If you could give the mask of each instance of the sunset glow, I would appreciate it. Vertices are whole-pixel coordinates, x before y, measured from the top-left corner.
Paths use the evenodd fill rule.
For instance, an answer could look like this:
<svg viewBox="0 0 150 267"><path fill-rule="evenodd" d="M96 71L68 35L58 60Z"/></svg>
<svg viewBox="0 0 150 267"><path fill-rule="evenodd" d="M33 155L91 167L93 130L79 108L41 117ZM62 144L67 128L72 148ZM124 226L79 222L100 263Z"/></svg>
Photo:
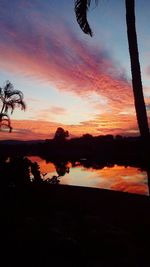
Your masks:
<svg viewBox="0 0 150 267"><path fill-rule="evenodd" d="M64 176L60 177L60 183L65 184L83 186L101 188L133 193L140 194L149 195L147 183L147 175L145 171L142 172L140 169L133 167L127 166L129 167L115 165L111 167L105 167L101 169L87 168L83 167L80 163L75 165L77 166L72 168L72 164L68 161L67 165L69 168L69 173L66 173ZM50 178L54 175L58 175L56 171L56 168L54 164L50 162L46 163L46 161L36 156L30 156L30 161L39 163L41 174L47 173L43 179Z"/></svg>
<svg viewBox="0 0 150 267"><path fill-rule="evenodd" d="M7 0L1 0L0 5L0 86L3 86L6 80L10 80L14 86L14 88L22 91L27 105L27 109L24 113L17 108L11 117L12 121L13 131L10 135L7 131L0 133L0 140L9 139L31 140L52 138L57 128L62 127L70 132L70 137L79 136L88 133L95 135L108 134L139 135L136 119L131 82L130 65L126 33L125 16L125 11L122 3L115 3L111 0L108 4L104 3L99 7L90 12L89 17L93 30L95 33L93 38L85 36L78 27L74 14L73 1L51 1L15 0L11 1ZM142 2L143 10L140 9L141 2L137 0L137 26L139 42L139 47L142 71L145 99L149 116L150 108L150 66L148 58L150 54L149 47L150 42L149 35L149 29L147 25L150 13L150 5L146 0ZM110 12L112 17L110 22Z"/></svg>

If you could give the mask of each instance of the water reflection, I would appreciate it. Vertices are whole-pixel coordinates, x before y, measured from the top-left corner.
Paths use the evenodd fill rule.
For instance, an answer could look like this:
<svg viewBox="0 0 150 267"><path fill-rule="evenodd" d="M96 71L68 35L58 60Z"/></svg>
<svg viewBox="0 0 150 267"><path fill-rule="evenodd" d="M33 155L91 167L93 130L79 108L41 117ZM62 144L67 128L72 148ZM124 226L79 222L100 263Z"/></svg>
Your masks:
<svg viewBox="0 0 150 267"><path fill-rule="evenodd" d="M97 162L93 161L93 162L83 159L79 161L74 161L70 162L66 161L61 161L47 162L39 157L32 156L28 158L33 162L35 161L39 164L41 173L44 174L42 179L46 179L50 177L55 177L59 178L60 185L61 184L76 185L83 186L101 188L127 192L148 195L147 175L146 171L143 171L137 167L129 166L118 165L111 163L107 163Z"/></svg>

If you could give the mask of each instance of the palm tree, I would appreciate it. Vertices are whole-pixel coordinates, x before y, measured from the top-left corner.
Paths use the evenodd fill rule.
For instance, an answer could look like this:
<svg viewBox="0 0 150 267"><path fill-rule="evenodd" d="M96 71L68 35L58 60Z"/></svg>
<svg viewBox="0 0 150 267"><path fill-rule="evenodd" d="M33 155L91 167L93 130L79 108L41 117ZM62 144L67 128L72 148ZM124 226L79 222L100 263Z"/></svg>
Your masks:
<svg viewBox="0 0 150 267"><path fill-rule="evenodd" d="M0 88L0 99L2 103L2 107L0 113L0 129L4 126L9 128L10 133L12 130L12 128L10 118L8 114L9 108L11 111L11 115L16 107L21 107L22 110L25 110L26 108L25 102L23 100L23 94L21 91L17 90L15 90L12 84L11 84L8 80L3 88Z"/></svg>
<svg viewBox="0 0 150 267"><path fill-rule="evenodd" d="M146 109L144 100L142 83L141 79L141 75L139 59L136 30L135 19L135 0L125 0L126 6L126 15L127 33L128 41L131 66L132 82L134 98L137 120L141 137L145 141L149 139L149 129ZM87 12L90 6L91 2L91 0L75 0L75 10L77 21L83 32L92 36L92 31L87 20ZM98 0L95 0L95 1L97 5Z"/></svg>
<svg viewBox="0 0 150 267"><path fill-rule="evenodd" d="M3 126L9 128L9 132L11 132L12 131L11 122L9 117L8 114L2 113L0 113L0 130Z"/></svg>

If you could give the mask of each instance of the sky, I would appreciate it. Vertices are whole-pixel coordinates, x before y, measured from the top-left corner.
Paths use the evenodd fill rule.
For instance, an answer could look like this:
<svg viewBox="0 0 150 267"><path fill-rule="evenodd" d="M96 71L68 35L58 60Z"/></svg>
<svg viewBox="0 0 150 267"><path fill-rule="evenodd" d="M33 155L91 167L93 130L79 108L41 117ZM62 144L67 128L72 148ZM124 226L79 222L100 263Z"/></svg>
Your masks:
<svg viewBox="0 0 150 267"><path fill-rule="evenodd" d="M92 38L84 34L80 29L76 21L74 10L74 0L12 0L0 0L0 87L4 87L7 79L13 84L14 88L23 92L27 108L25 112L17 108L11 116L13 130L11 134L6 131L0 131L0 140L10 139L31 140L53 138L55 132L58 127L62 127L70 132L70 137L81 136L86 133L96 136L105 134L138 135L139 133L136 119L132 89L130 67L126 29L125 12L125 1L115 0L108 0L100 1L98 7L93 3L88 14L88 19L94 34ZM139 50L144 94L148 115L150 122L150 29L149 25L150 9L150 0L136 0L136 20Z"/></svg>

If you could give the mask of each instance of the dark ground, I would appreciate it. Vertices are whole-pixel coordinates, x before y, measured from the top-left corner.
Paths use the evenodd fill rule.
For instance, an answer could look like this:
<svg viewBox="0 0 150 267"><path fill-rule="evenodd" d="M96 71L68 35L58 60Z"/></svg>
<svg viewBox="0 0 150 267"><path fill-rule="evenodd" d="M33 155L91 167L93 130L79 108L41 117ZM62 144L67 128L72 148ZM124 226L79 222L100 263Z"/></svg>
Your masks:
<svg viewBox="0 0 150 267"><path fill-rule="evenodd" d="M130 266L135 267L150 267L150 258L149 254L150 244L150 197L98 189L93 189L82 187L76 187L60 185L41 185L43 184L20 188L9 188L5 194L4 201L4 212L7 223L7 247L8 255L5 266L30 266L34 267L56 266L103 267L125 267Z"/></svg>

